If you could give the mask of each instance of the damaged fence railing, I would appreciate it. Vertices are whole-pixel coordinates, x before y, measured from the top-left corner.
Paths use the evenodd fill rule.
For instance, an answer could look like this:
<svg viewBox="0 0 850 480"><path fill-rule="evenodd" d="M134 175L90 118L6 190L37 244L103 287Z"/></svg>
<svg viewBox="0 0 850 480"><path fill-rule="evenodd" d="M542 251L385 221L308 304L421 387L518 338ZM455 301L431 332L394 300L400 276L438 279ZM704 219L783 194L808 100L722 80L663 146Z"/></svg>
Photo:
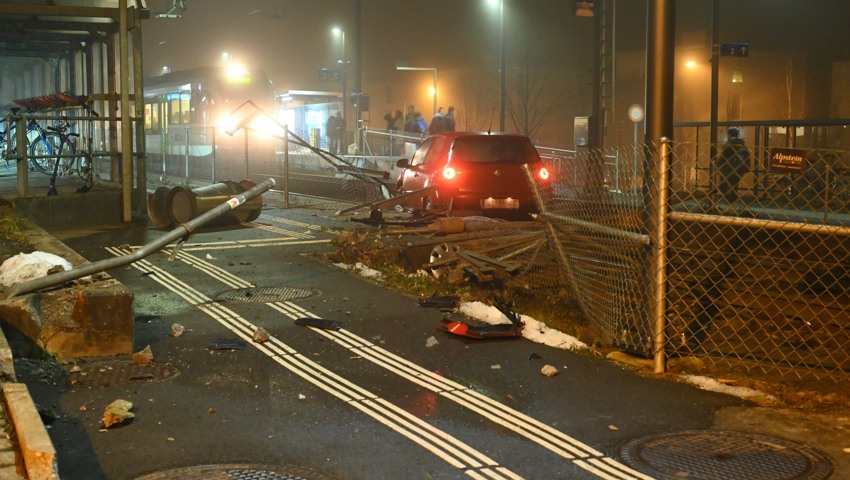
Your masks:
<svg viewBox="0 0 850 480"><path fill-rule="evenodd" d="M22 283L15 286L3 297L7 299L19 295L58 285L96 273L127 265L139 260L161 249L176 240L182 240L178 244L177 249L198 228L214 219L235 209L275 186L275 179L268 179L254 187L229 199L218 206L197 217L177 227L168 233L145 245L129 255L109 259L93 263L74 269L50 275Z"/></svg>

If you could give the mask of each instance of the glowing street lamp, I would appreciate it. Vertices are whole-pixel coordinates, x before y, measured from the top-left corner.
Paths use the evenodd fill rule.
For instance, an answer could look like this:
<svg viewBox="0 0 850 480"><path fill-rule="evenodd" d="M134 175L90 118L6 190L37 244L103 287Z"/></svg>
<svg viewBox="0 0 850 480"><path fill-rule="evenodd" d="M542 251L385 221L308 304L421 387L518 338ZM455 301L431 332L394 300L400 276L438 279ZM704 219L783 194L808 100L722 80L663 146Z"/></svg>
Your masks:
<svg viewBox="0 0 850 480"><path fill-rule="evenodd" d="M437 82L438 72L437 68L433 67L412 67L396 66L396 70L409 71L433 71L433 85L432 89L433 99L433 114L435 115L437 112Z"/></svg>

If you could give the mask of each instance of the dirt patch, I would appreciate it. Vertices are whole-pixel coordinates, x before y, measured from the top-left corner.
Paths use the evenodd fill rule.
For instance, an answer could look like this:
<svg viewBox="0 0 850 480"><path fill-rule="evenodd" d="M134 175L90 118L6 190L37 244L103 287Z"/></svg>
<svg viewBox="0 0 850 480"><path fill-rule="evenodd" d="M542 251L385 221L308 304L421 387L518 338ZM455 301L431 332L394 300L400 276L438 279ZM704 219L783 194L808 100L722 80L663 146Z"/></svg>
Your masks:
<svg viewBox="0 0 850 480"><path fill-rule="evenodd" d="M32 247L23 231L19 216L16 211L8 201L0 199L0 264L10 257L22 252L27 253L32 252Z"/></svg>

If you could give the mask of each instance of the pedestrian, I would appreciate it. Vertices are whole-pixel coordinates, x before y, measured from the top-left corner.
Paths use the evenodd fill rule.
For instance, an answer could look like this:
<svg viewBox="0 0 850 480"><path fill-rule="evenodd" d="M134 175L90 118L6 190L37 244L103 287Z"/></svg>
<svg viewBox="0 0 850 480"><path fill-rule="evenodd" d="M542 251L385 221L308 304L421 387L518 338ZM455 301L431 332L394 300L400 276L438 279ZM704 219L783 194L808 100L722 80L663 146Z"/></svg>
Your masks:
<svg viewBox="0 0 850 480"><path fill-rule="evenodd" d="M336 153L334 150L336 130L336 118L332 113L328 118L326 124L325 134L327 138L328 150L332 153Z"/></svg>
<svg viewBox="0 0 850 480"><path fill-rule="evenodd" d="M738 128L733 127L728 129L727 134L727 140L721 153L717 160L717 165L718 183L717 188L720 196L726 203L728 207L734 210L735 203L740 199L738 191L740 181L743 176L749 169L749 163L750 153L745 144L745 142L740 136L740 132Z"/></svg>
<svg viewBox="0 0 850 480"><path fill-rule="evenodd" d="M335 114L333 126L333 132L331 149L331 153L338 154L343 153L343 147L345 131L345 120L341 116L341 112L337 111Z"/></svg>
<svg viewBox="0 0 850 480"><path fill-rule="evenodd" d="M405 123L409 122L414 120L415 112L415 107L412 105L408 105L407 109L407 113L405 115L404 119Z"/></svg>
<svg viewBox="0 0 850 480"><path fill-rule="evenodd" d="M428 125L421 113L417 111L414 115L415 128L414 133L424 133L428 131Z"/></svg>
<svg viewBox="0 0 850 480"><path fill-rule="evenodd" d="M393 130L393 118L392 113L388 112L384 115L383 119L385 120L386 124L386 130L388 131Z"/></svg>
<svg viewBox="0 0 850 480"><path fill-rule="evenodd" d="M439 107L438 111L435 114L428 129L429 133L433 134L442 132L446 130L446 119L445 115L443 111L443 107Z"/></svg>
<svg viewBox="0 0 850 480"><path fill-rule="evenodd" d="M456 131L455 111L455 107L449 105L448 109L448 113L446 115L446 131Z"/></svg>
<svg viewBox="0 0 850 480"><path fill-rule="evenodd" d="M404 131L404 119L401 111L397 109L393 118L391 130L398 131Z"/></svg>

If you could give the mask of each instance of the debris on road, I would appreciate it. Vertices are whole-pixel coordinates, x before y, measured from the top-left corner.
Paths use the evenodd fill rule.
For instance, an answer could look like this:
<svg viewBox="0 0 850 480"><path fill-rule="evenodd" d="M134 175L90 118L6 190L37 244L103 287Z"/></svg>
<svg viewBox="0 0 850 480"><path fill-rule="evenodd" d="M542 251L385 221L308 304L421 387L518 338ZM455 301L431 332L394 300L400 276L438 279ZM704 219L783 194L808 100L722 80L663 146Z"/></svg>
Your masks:
<svg viewBox="0 0 850 480"><path fill-rule="evenodd" d="M133 363L139 365L148 365L152 362L154 357L151 349L150 344L140 351L132 354Z"/></svg>
<svg viewBox="0 0 850 480"><path fill-rule="evenodd" d="M426 341L425 347L429 348L433 347L439 344L438 340L433 336L430 336Z"/></svg>
<svg viewBox="0 0 850 480"><path fill-rule="evenodd" d="M541 374L545 376L551 377L557 375L559 372L557 368L551 365L545 365L541 370Z"/></svg>
<svg viewBox="0 0 850 480"><path fill-rule="evenodd" d="M136 416L130 411L133 407L133 403L121 399L117 399L105 408L103 417L101 421L103 428L107 429L115 425L121 425L133 419Z"/></svg>
<svg viewBox="0 0 850 480"><path fill-rule="evenodd" d="M420 306L426 307L445 308L456 308L458 303L456 297L446 297L448 296L437 297L431 296L433 297L425 297L419 298L418 302Z"/></svg>
<svg viewBox="0 0 850 480"><path fill-rule="evenodd" d="M255 343L264 343L270 339L270 333L266 329L262 327L258 327L255 331L252 338Z"/></svg>
<svg viewBox="0 0 850 480"><path fill-rule="evenodd" d="M212 350L243 350L247 348L248 344L243 340L236 338L220 338L222 339L217 339L210 343L211 344L207 347Z"/></svg>
<svg viewBox="0 0 850 480"><path fill-rule="evenodd" d="M181 336L184 332L185 331L185 327L180 324L176 323L175 323L171 325L171 332L173 337L177 337Z"/></svg>
<svg viewBox="0 0 850 480"><path fill-rule="evenodd" d="M522 337L524 325L520 315L511 310L514 303L500 299L494 299L494 305L503 315L509 319L511 323L480 326L473 326L461 321L446 319L441 320L441 327L442 331L456 335L479 339L496 338L517 338Z"/></svg>
<svg viewBox="0 0 850 480"><path fill-rule="evenodd" d="M297 325L302 326L312 327L330 330L340 330L343 326L341 322L328 320L317 318L311 318L305 317L296 319L294 323Z"/></svg>

